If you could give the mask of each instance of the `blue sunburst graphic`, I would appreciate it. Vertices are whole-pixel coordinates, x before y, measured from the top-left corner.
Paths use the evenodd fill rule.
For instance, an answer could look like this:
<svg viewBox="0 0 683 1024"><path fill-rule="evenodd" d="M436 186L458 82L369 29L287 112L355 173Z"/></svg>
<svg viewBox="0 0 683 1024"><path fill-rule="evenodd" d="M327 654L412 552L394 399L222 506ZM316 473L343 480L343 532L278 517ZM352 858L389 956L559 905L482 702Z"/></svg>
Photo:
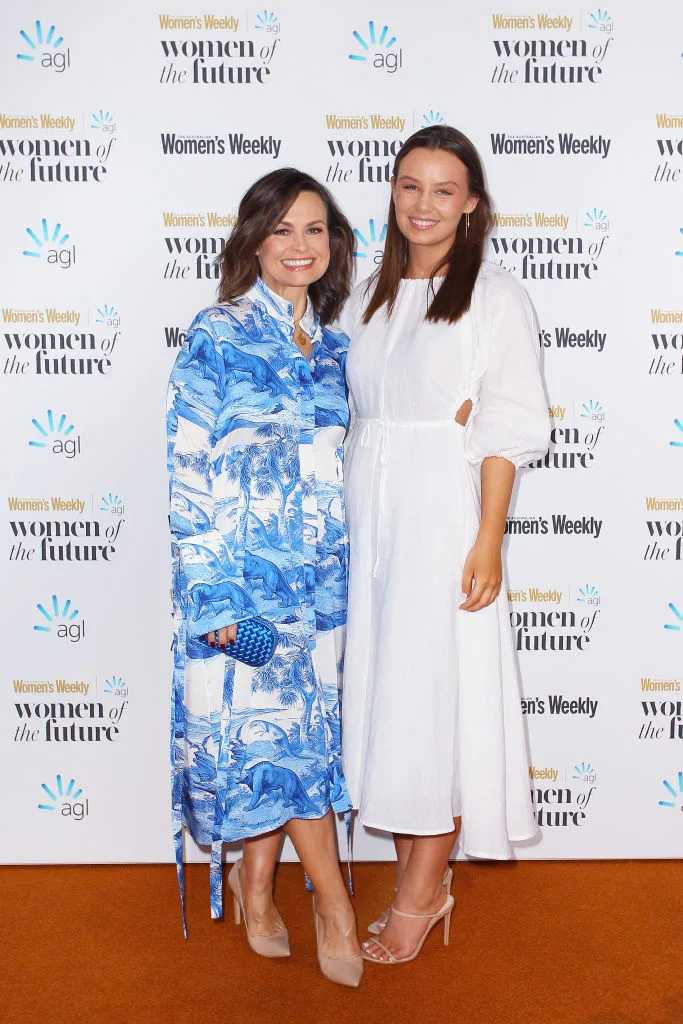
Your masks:
<svg viewBox="0 0 683 1024"><path fill-rule="evenodd" d="M113 305L105 305L102 307L97 309L98 316L96 318L96 323L105 323L109 320L118 316L118 312Z"/></svg>
<svg viewBox="0 0 683 1024"><path fill-rule="evenodd" d="M122 498L117 494L115 495L110 492L105 496L103 496L101 500L100 511L109 511L114 507L120 506L123 502Z"/></svg>
<svg viewBox="0 0 683 1024"><path fill-rule="evenodd" d="M118 677L114 675L111 678L106 680L105 683L104 694L113 694L115 690L124 688L125 685L122 677Z"/></svg>
<svg viewBox="0 0 683 1024"><path fill-rule="evenodd" d="M51 603L52 607L52 613L46 610L42 604L36 604L37 608L44 618L51 625L34 625L34 630L42 632L51 632L54 623L58 619L65 619L70 622L78 616L80 610L71 608L72 603L70 599L66 600L60 612L59 607L59 602L56 595L52 595Z"/></svg>
<svg viewBox="0 0 683 1024"><path fill-rule="evenodd" d="M582 410L580 414L582 418L591 418L596 414L604 412L603 408L598 401L591 400L587 403L583 403L581 407Z"/></svg>
<svg viewBox="0 0 683 1024"><path fill-rule="evenodd" d="M599 590L594 586L590 585L586 585L579 588L579 596L577 597L577 601L582 603L595 598L599 597Z"/></svg>
<svg viewBox="0 0 683 1024"><path fill-rule="evenodd" d="M680 440L672 440L669 442L670 446L679 448L683 448L683 438ZM674 423L676 427L681 433L683 436L683 425L679 419L675 418Z"/></svg>
<svg viewBox="0 0 683 1024"><path fill-rule="evenodd" d="M25 30L20 30L19 34L24 41L32 51L37 51L39 46L51 46L55 48L59 47L63 41L63 36L55 37L55 26L51 24L47 36L43 39L43 29L40 21L35 21L35 41ZM35 60L35 53L17 53L17 59L31 61Z"/></svg>
<svg viewBox="0 0 683 1024"><path fill-rule="evenodd" d="M94 129L100 129L113 123L113 118L110 112L101 110L91 115L92 121L90 127Z"/></svg>
<svg viewBox="0 0 683 1024"><path fill-rule="evenodd" d="M374 219L370 218L369 223L369 240L356 228L354 228L354 234L360 246L367 250L370 246L371 242L380 245L384 243L387 232L387 224L385 223L378 235ZM359 258L366 258L368 254L366 251L361 251L359 246L353 251L353 256Z"/></svg>
<svg viewBox="0 0 683 1024"><path fill-rule="evenodd" d="M423 126L430 126L436 124L441 124L445 122L443 115L439 112L431 109L428 112L423 114L422 123Z"/></svg>
<svg viewBox="0 0 683 1024"><path fill-rule="evenodd" d="M51 235L47 220L44 217L41 221L42 233L42 238L30 228L25 228L26 232L38 248L35 250L23 250L23 255L40 259L42 247L47 243L54 242L61 246L70 238L68 233L62 233L62 227L61 223L57 223Z"/></svg>
<svg viewBox="0 0 683 1024"><path fill-rule="evenodd" d="M668 606L671 611L678 621L678 623L683 623L683 615L673 603L669 603ZM670 623L666 623L664 626L665 629L678 632L682 631L682 627L680 624Z"/></svg>
<svg viewBox="0 0 683 1024"><path fill-rule="evenodd" d="M61 434L65 438L72 433L75 428L73 424L65 427L67 416L62 413L56 426L52 410L47 410L47 429L35 418L31 421L33 425L39 432L42 437L49 439L50 434ZM47 441L35 440L31 440L27 443L32 447L39 447L43 448L47 446Z"/></svg>
<svg viewBox="0 0 683 1024"><path fill-rule="evenodd" d="M40 784L42 789L50 799L51 803L38 805L39 809L50 811L55 811L57 803L60 798L67 798L71 800L75 800L83 793L83 789L77 786L76 782L72 777L65 790L62 776L57 773L55 783L51 788L45 783Z"/></svg>
<svg viewBox="0 0 683 1024"><path fill-rule="evenodd" d="M578 780L582 779L585 775L591 774L595 774L595 769L589 764L582 761L580 766L574 766L575 773L573 777L574 779Z"/></svg>
<svg viewBox="0 0 683 1024"><path fill-rule="evenodd" d="M675 784L670 783L668 780L663 780L663 784L668 793L674 797L674 802L667 800L659 800L659 806L674 808L683 801L683 771L679 771L677 776L678 786L678 791L676 791Z"/></svg>
<svg viewBox="0 0 683 1024"><path fill-rule="evenodd" d="M600 225L607 223L607 215L603 209L599 210L594 207L592 211L587 211L584 226L591 228Z"/></svg>
<svg viewBox="0 0 683 1024"><path fill-rule="evenodd" d="M612 21L612 19L607 10L598 9L597 14L593 13L590 14L589 25L588 27L594 29L599 27Z"/></svg>
<svg viewBox="0 0 683 1024"><path fill-rule="evenodd" d="M384 25L378 39L376 34L374 21L368 21L368 30L369 42L366 41L357 30L353 30L353 35L365 54L349 54L349 59L357 61L366 61L371 46L382 46L388 49L392 47L397 41L396 36L391 36L387 38L390 34L390 30L388 26Z"/></svg>
<svg viewBox="0 0 683 1024"><path fill-rule="evenodd" d="M258 14L256 18L257 23L255 26L256 29L264 29L277 23L278 19L274 13L264 10L262 14Z"/></svg>
<svg viewBox="0 0 683 1024"><path fill-rule="evenodd" d="M675 255L679 257L683 257L683 250L676 250ZM680 233L683 234L683 227L679 229ZM683 57L683 53L681 56Z"/></svg>

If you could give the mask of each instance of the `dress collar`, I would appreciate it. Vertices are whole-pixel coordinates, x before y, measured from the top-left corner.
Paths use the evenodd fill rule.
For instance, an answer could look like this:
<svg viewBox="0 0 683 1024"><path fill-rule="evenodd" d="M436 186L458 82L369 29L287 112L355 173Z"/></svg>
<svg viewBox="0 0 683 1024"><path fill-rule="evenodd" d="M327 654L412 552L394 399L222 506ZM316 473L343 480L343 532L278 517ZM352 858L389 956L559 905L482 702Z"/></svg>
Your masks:
<svg viewBox="0 0 683 1024"><path fill-rule="evenodd" d="M294 321L293 314L293 304L269 288L259 275L254 284L247 294L252 301L260 301L265 303L267 309L272 313L276 312L283 316L293 325ZM310 296L307 295L307 308L300 322L301 329L313 340L317 340L314 336L320 325L319 319L314 309Z"/></svg>

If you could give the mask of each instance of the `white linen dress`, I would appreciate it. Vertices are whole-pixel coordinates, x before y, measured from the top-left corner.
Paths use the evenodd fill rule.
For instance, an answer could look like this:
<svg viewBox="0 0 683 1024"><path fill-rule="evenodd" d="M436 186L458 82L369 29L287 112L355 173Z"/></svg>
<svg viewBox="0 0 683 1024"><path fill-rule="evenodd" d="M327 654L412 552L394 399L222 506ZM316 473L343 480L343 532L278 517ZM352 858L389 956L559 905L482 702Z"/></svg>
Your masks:
<svg viewBox="0 0 683 1024"><path fill-rule="evenodd" d="M462 814L462 845L466 855L503 860L511 856L510 842L530 839L537 831L531 807L527 749L505 589L493 604L475 613L460 611L463 563L477 536L480 519L480 463L488 456L502 456L520 467L545 454L549 440L549 414L538 362L538 326L525 290L506 272L485 262L476 283L470 311L455 325L424 320L431 296L427 280L402 280L392 318L379 309L368 325L360 324L366 299L364 283L354 290L340 322L351 341L346 364L352 420L345 444L345 497L350 547L349 601L342 713L343 763L351 799L363 825L392 832L430 836L451 831L454 817ZM468 398L474 404L466 428L456 423L456 412Z"/></svg>

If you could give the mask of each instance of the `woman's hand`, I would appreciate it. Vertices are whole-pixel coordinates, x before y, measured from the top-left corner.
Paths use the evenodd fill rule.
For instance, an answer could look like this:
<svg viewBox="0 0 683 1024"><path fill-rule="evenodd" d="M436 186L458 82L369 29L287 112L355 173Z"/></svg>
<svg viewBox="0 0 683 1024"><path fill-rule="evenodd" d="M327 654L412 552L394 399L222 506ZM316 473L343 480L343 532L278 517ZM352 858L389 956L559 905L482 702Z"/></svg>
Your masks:
<svg viewBox="0 0 683 1024"><path fill-rule="evenodd" d="M462 580L462 592L465 599L459 607L463 610L477 611L491 604L497 597L500 591L502 579L501 545L495 541L491 541L479 537L466 558Z"/></svg>
<svg viewBox="0 0 683 1024"><path fill-rule="evenodd" d="M206 634L206 639L210 646L214 647L225 648L228 643L234 643L237 636L237 623L224 627L216 631L212 632Z"/></svg>

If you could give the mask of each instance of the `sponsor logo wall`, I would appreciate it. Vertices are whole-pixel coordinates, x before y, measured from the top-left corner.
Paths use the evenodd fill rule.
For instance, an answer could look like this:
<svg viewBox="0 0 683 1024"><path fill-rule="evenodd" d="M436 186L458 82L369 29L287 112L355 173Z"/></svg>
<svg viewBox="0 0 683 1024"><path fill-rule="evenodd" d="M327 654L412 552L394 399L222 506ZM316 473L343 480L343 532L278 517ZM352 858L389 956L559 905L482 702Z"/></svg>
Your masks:
<svg viewBox="0 0 683 1024"><path fill-rule="evenodd" d="M483 155L497 214L488 257L525 283L538 312L553 442L546 458L520 472L506 531L510 624L524 683L522 705L530 741L529 784L541 837L517 852L521 858L665 857L679 855L683 838L683 218L683 9L664 0L602 8L572 3L532 8L504 2L467 10L426 0L418 14L406 0L378 7L357 1L323 9L309 0L284 0L271 7L214 7L197 0L168 9L142 1L124 14L111 5L94 13L82 0L58 0L47 10L10 0L1 15L0 189L4 192L0 298L3 465L0 501L3 577L0 749L14 776L3 859L9 862L171 861L168 728L171 663L164 412L167 373L195 313L216 296L216 257L234 224L240 196L255 178L278 166L297 164L330 185L353 225L358 278L371 274L383 257L391 166L401 143L418 127L449 122L469 134ZM356 858L389 857L387 841L355 829ZM188 840L190 858L205 857Z"/></svg>

